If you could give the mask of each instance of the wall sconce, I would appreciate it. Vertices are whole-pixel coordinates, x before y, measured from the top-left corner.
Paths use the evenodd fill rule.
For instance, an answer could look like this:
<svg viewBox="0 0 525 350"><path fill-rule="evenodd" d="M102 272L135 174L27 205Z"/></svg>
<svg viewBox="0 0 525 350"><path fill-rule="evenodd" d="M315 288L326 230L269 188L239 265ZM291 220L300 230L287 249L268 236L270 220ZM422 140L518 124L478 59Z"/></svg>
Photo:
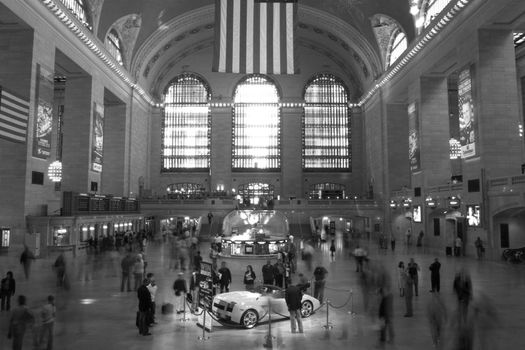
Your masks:
<svg viewBox="0 0 525 350"><path fill-rule="evenodd" d="M409 198L405 199L404 199L402 203L404 204L402 204L404 208L410 208L411 206L412 200Z"/></svg>
<svg viewBox="0 0 525 350"><path fill-rule="evenodd" d="M426 205L428 207L433 209L437 207L437 202L430 196L425 199Z"/></svg>
<svg viewBox="0 0 525 350"><path fill-rule="evenodd" d="M450 207L454 209L458 209L460 206L460 199L458 197L454 196L450 197L449 196L448 203L449 207Z"/></svg>
<svg viewBox="0 0 525 350"><path fill-rule="evenodd" d="M392 200L390 200L390 208L396 208L397 206L397 205L396 201Z"/></svg>

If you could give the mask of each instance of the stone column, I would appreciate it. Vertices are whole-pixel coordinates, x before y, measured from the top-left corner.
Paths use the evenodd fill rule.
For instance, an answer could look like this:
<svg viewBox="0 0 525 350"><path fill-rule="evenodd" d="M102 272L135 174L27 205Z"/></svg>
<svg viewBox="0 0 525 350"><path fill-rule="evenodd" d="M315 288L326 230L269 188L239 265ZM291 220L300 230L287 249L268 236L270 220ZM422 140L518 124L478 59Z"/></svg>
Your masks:
<svg viewBox="0 0 525 350"><path fill-rule="evenodd" d="M117 104L105 105L104 122L104 154L102 178L102 189L105 194L111 194L117 196L123 196L128 194L124 192L125 187L124 185L126 177L126 142L127 138L126 127L126 123L127 105L123 104Z"/></svg>
<svg viewBox="0 0 525 350"><path fill-rule="evenodd" d="M284 107L282 109L281 146L281 188L280 190L281 198L286 199L292 196L299 198L307 198L306 192L310 189L304 188L304 182L302 174L302 123L303 107Z"/></svg>
<svg viewBox="0 0 525 350"><path fill-rule="evenodd" d="M237 190L238 183L234 182L231 169L232 169L232 108L228 102L223 107L211 107L211 163L210 191L215 191L217 184L224 184L226 191Z"/></svg>

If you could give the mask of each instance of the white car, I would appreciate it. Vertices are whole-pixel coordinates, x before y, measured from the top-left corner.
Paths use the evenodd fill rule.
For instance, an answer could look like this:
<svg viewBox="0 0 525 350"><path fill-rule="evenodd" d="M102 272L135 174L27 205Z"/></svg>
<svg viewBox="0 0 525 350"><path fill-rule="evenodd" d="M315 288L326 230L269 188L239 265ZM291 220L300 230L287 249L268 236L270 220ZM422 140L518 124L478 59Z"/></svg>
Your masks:
<svg viewBox="0 0 525 350"><path fill-rule="evenodd" d="M252 328L256 326L258 322L267 316L269 300L271 304L272 317L282 318L289 317L289 313L285 299L285 289L283 288L271 285L261 285L256 287L254 291L238 291L220 294L216 295L213 300L212 307L212 311L215 316L224 321L229 321L243 326L246 328ZM303 294L302 301L301 314L303 318L308 317L316 311L320 306L319 300L307 294Z"/></svg>

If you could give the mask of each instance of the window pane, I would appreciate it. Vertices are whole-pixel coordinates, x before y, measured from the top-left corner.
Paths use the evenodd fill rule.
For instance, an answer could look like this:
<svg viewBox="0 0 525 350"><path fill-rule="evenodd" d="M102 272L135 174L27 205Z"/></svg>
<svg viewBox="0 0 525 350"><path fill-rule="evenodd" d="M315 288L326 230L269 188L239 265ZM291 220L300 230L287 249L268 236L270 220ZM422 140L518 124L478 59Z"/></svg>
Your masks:
<svg viewBox="0 0 525 350"><path fill-rule="evenodd" d="M427 27L441 12L448 4L451 0L429 0L427 3L425 13L424 27Z"/></svg>
<svg viewBox="0 0 525 350"><path fill-rule="evenodd" d="M406 36L403 32L397 31L396 31L394 35L395 35L392 45L390 48L389 65L389 66L393 64L403 53L407 48L407 41Z"/></svg>
<svg viewBox="0 0 525 350"><path fill-rule="evenodd" d="M162 139L162 171L166 172L182 170L208 170L210 165L210 116L208 102L210 94L206 85L197 77L191 74L184 74L175 79L168 89L164 101L164 113Z"/></svg>
<svg viewBox="0 0 525 350"><path fill-rule="evenodd" d="M278 170L280 166L280 117L279 96L275 85L263 76L255 75L249 77L237 87L234 98L232 143L232 169L255 169Z"/></svg>
<svg viewBox="0 0 525 350"><path fill-rule="evenodd" d="M120 65L123 65L122 52L122 47L118 34L113 30L111 30L108 34L108 35L106 39L106 47L110 53L117 61Z"/></svg>
<svg viewBox="0 0 525 350"><path fill-rule="evenodd" d="M351 151L350 142L351 138L350 127L350 116L348 106L348 95L343 84L332 75L322 74L314 78L305 90L305 104L303 122L303 169L325 170L338 169L350 172L351 166Z"/></svg>
<svg viewBox="0 0 525 350"><path fill-rule="evenodd" d="M90 24L89 22L86 13L86 8L84 3L83 0L61 0L62 3L76 16L79 21L83 23L86 27L92 30L91 22Z"/></svg>

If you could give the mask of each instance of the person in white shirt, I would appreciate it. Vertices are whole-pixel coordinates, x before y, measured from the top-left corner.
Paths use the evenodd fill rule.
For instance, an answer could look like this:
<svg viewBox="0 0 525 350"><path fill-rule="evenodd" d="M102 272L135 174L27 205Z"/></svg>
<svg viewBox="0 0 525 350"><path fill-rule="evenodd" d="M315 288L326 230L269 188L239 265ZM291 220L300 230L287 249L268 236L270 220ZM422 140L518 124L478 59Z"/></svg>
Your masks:
<svg viewBox="0 0 525 350"><path fill-rule="evenodd" d="M152 302L151 305L151 309L148 318L148 323L149 325L154 324L156 324L155 319L155 311L156 309L155 298L157 291L158 287L155 282L154 274L152 273L148 273L147 276L148 281L149 279L149 284L146 286L150 293Z"/></svg>
<svg viewBox="0 0 525 350"><path fill-rule="evenodd" d="M40 335L39 339L40 349L52 350L53 346L53 340L54 324L56 316L55 298L51 294L47 298L47 303L42 307L41 314L42 323Z"/></svg>

